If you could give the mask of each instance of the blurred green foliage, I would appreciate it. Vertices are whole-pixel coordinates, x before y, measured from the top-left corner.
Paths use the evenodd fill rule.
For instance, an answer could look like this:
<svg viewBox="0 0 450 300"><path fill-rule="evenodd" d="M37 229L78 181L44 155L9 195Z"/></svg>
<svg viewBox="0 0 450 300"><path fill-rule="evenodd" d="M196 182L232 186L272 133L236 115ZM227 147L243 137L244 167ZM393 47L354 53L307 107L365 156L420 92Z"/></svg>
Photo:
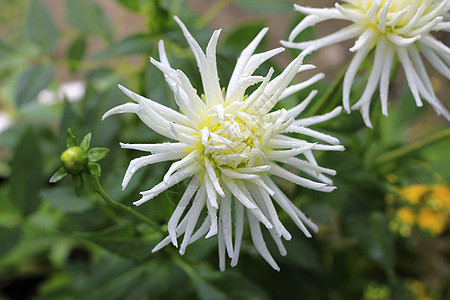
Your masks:
<svg viewBox="0 0 450 300"><path fill-rule="evenodd" d="M166 224L185 186L181 184L140 207L131 207L161 226L156 229L106 205L89 182L79 197L75 196L69 179L54 185L47 182L60 165L59 156L65 149L65 131L70 127L78 137L93 131L91 146L111 148L111 153L101 162L103 187L114 200L129 207L143 186L150 187L160 181L168 165L164 163L139 171L124 192L119 185L129 161L139 154L134 151L120 150L117 141L149 143L163 141L131 115L99 121L106 110L127 100L117 88L118 82L167 106L174 106L174 101L161 73L148 63L148 55L157 58L157 41L164 38L171 63L188 74L195 87L200 89L201 83L192 54L171 16L178 15L184 22L204 47L213 29L201 26L221 11L216 8L233 1L219 1L201 17L193 13L185 0L117 0L115 4L144 23L143 30L117 39L118 25L95 0L67 0L63 2L64 18L56 22L50 1L1 0L0 21L4 24L0 44L0 110L8 114L14 123L0 134L0 299L317 299L415 299L417 295L410 286L411 279L422 284L422 292L432 299L450 299L449 251L450 247L448 227L441 236L431 237L415 232L407 238L390 232L385 200L392 184L434 183L447 184L450 180L447 139L380 163L379 158L419 138L414 133L423 111L416 108L407 89L401 89L390 110L389 118L381 117L379 106L373 109L374 131L364 127L359 114L343 115L318 127L340 138L347 151L338 153L322 153L319 158L321 164L339 171L334 180L338 189L330 194L322 194L282 182L278 182L288 196L320 226L320 232L311 239L305 238L281 210L280 217L294 238L285 244L289 254L285 257L275 255L282 272L276 273L255 252L248 236L244 236L239 266L218 272L217 239L196 241L182 257L170 246L153 255L150 250L166 233ZM242 49L265 24L264 18L256 16L255 20L243 24L223 33L217 55L222 84L229 78L236 59ZM36 100L43 89L56 91L69 77L80 78L86 83L86 92L80 101L72 102L59 94L57 104L48 105ZM328 112L340 103L340 86L325 80L313 86L320 91L307 115ZM235 4L255 14L289 14L292 6L288 1L235 0ZM306 91L290 97L285 103L295 104L310 92Z"/></svg>

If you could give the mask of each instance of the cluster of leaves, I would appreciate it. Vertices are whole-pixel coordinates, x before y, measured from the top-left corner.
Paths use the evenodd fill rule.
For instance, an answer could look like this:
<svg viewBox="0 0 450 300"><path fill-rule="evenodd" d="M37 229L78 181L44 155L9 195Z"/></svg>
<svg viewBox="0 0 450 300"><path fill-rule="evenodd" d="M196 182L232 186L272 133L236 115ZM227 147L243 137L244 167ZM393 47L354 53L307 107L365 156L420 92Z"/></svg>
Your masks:
<svg viewBox="0 0 450 300"><path fill-rule="evenodd" d="M117 39L117 26L95 0L67 0L62 3L66 18L57 22L49 0L1 0L0 18L5 34L0 40L0 108L13 119L13 124L0 134L0 299L26 299L34 297L41 299L160 299L280 299L301 297L305 299L357 299L371 293L371 287L383 287L383 294L395 299L410 299L409 279L432 284L429 291L438 298L450 297L448 269L441 262L448 257L448 229L435 238L418 234L410 237L398 236L390 231L385 199L389 191L387 178L394 172L398 185L433 184L439 173L441 185L450 181L449 162L444 160L450 145L448 140L402 156L385 154L408 144L412 121L420 117L408 91L399 89L388 119L374 116L374 130L365 129L358 113L343 115L323 125L320 129L339 137L346 148L343 153L323 153L318 159L323 165L338 170L335 183L339 188L331 194L308 191L283 182L279 182L290 198L320 226L320 233L311 239L304 238L284 213L279 215L294 239L286 243L287 257L276 256L282 271L276 273L256 255L248 236L244 236L239 266L221 273L217 266L217 240L213 238L194 243L182 258L171 246L153 255L149 251L166 233L165 225L185 187L181 185L164 193L145 206L132 209L154 221L157 226L138 221L130 214L123 213L104 202L90 183L85 183L81 192L80 174L74 174L77 197L69 179L50 185L49 180L61 164L60 155L69 147L78 146L73 134L65 132L69 126L77 137L90 132L79 146L89 155L84 175L97 177L101 174L97 161L104 157L106 150L88 150L90 143L112 150L101 162L103 187L112 198L123 206L130 206L144 186L149 188L161 180L167 165L163 163L139 171L125 191L121 191L120 183L130 160L140 154L133 151L120 150L117 141L143 143L163 141L133 117L110 118L100 123L101 115L110 108L127 100L115 86L120 83L165 105L174 107L174 101L162 75L148 63L148 56L157 57L157 40L164 38L171 63L188 74L196 88L201 86L196 64L180 31L171 18L177 14L188 26L201 45L205 46L212 30L204 26L222 6L232 1L219 1L201 17L190 11L184 0L117 0L115 4L142 23L142 31ZM218 51L219 72L224 83L229 77L238 54L265 24L261 21L252 21L224 32ZM79 102L61 101L49 107L36 100L41 89L56 90L63 81L56 73L83 79L87 86L84 96ZM334 84L326 81L314 85L320 94L305 115L328 112L341 102L340 77ZM291 13L291 4L287 1L253 0L234 0L235 4L255 14ZM294 105L310 91L289 98L286 103ZM61 179L65 173L61 169L52 180ZM259 50L268 50L263 42ZM21 22L25 10L26 23Z"/></svg>

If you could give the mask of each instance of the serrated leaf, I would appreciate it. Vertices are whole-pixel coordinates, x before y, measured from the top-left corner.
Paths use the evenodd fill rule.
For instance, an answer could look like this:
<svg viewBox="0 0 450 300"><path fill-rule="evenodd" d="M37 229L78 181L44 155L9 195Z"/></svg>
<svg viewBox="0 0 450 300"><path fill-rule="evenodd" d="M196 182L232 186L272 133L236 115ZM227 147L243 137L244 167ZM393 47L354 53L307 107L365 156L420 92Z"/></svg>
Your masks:
<svg viewBox="0 0 450 300"><path fill-rule="evenodd" d="M10 180L10 198L14 199L14 203L24 215L27 215L34 211L38 206L40 201L39 195L39 191L42 185L42 156L39 145L39 139L32 129L25 131L14 151L14 157L12 163L12 172ZM31 156L30 153L31 149L33 151Z"/></svg>
<svg viewBox="0 0 450 300"><path fill-rule="evenodd" d="M18 80L17 83L15 95L15 101L19 107L30 102L35 99L39 92L44 89L49 85L53 78L53 69L51 65L47 64L48 65L38 65L29 69L22 74Z"/></svg>
<svg viewBox="0 0 450 300"><path fill-rule="evenodd" d="M94 1L88 0L66 0L66 17L68 22L73 26L85 32L87 32L100 37L105 40L109 42L112 38L111 25L110 21L107 17Z"/></svg>
<svg viewBox="0 0 450 300"><path fill-rule="evenodd" d="M84 187L84 181L82 175L72 175L72 181L74 186L75 192L77 196L80 196Z"/></svg>
<svg viewBox="0 0 450 300"><path fill-rule="evenodd" d="M68 174L62 166L60 169L59 168L50 179L49 181L50 183L54 183L58 182L64 178L64 177L68 175Z"/></svg>
<svg viewBox="0 0 450 300"><path fill-rule="evenodd" d="M83 139L83 140L80 145L80 146L83 150L88 151L90 144L92 134L89 132Z"/></svg>
<svg viewBox="0 0 450 300"><path fill-rule="evenodd" d="M41 47L46 53L50 54L52 53L58 38L59 34L52 20L50 15L46 9L44 5L40 4L37 0L33 0L30 5L27 17L27 32L30 39Z"/></svg>
<svg viewBox="0 0 450 300"><path fill-rule="evenodd" d="M94 54L94 58L102 60L120 56L130 55L135 54L146 53L150 51L153 45L154 40L153 36L146 34L138 34L134 35L128 36L121 40L112 44L105 50L101 52Z"/></svg>
<svg viewBox="0 0 450 300"><path fill-rule="evenodd" d="M279 0L275 1L271 0L236 0L235 3L242 7L250 12L258 14L275 14L288 13L293 10L293 5L291 2L284 0Z"/></svg>
<svg viewBox="0 0 450 300"><path fill-rule="evenodd" d="M101 175L101 166L97 163L89 162L88 165L89 170L91 175L96 177L100 177Z"/></svg>
<svg viewBox="0 0 450 300"><path fill-rule="evenodd" d="M93 148L88 151L88 157L90 162L96 162L101 160L106 157L109 152L109 149L107 148Z"/></svg>
<svg viewBox="0 0 450 300"><path fill-rule="evenodd" d="M78 141L74 134L72 132L70 128L68 128L66 132L66 143L68 148L71 147L78 146Z"/></svg>
<svg viewBox="0 0 450 300"><path fill-rule="evenodd" d="M78 67L81 62L81 59L84 57L86 49L86 40L84 36L80 36L73 40L69 47L67 54L67 57L69 61L69 66L72 72L76 71Z"/></svg>

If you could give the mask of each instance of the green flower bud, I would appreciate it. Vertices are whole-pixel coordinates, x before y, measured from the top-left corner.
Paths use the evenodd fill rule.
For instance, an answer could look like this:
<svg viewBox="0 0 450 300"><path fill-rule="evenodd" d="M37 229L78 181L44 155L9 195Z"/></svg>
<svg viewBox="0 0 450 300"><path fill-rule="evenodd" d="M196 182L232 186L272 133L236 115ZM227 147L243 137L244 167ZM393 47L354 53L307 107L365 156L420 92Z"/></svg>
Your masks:
<svg viewBox="0 0 450 300"><path fill-rule="evenodd" d="M73 146L75 147L70 147L62 153L61 158L61 162L64 168L69 174L76 175L80 174L86 170L88 161L88 156L85 150L77 146Z"/></svg>

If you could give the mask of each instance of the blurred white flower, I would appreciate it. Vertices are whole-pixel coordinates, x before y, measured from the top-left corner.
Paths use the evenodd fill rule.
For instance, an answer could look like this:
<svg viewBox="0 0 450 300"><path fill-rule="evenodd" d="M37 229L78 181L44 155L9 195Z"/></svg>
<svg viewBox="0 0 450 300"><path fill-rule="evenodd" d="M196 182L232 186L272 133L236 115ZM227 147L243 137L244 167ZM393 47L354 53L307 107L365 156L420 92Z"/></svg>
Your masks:
<svg viewBox="0 0 450 300"><path fill-rule="evenodd" d="M450 121L450 114L442 103L437 99L423 63L420 53L441 73L450 80L450 49L431 35L431 31L450 31L450 22L445 22L444 17L450 9L450 0L344 0L342 6L336 2L335 8L312 8L295 5L296 10L307 15L293 30L290 35L288 41L281 41L285 47L302 49L305 55L323 47L358 37L351 50L355 55L345 75L343 90L343 103L345 111L350 112L350 93L355 75L365 58L370 54L371 50L375 47L373 64L365 89L360 98L351 108L360 110L366 125L372 127L369 116L370 101L378 85L381 101L382 113L387 116L389 79L394 57L398 58L403 67L408 84L417 106L422 106L422 98L432 105L436 112L443 115L446 119ZM302 42L293 42L296 37L305 29L318 23L330 19L346 20L353 23L332 34L315 40Z"/></svg>
<svg viewBox="0 0 450 300"><path fill-rule="evenodd" d="M180 112L171 109L119 86L124 93L136 102L120 105L107 112L102 118L119 113L135 113L148 127L165 137L177 141L158 144L121 144L122 148L151 152L152 154L132 160L121 184L126 187L133 174L141 167L158 162L175 160L161 182L148 191L141 192L142 198L133 204L140 205L185 179L191 178L187 187L168 223L169 235L154 248L153 252L169 244L178 245L177 237L184 234L179 251L183 254L187 246L202 237L218 235L219 263L220 269L224 271L226 252L231 259L231 266L237 265L244 226L244 218L247 217L253 242L257 250L274 269L280 270L267 248L260 227L260 222L268 229L282 255L287 254L280 237L290 241L291 236L279 220L274 202L284 209L306 236L311 236L306 226L317 232L317 227L292 203L268 175L275 175L309 189L330 192L335 189L330 179L323 174L335 175L336 171L319 166L313 156L313 150L343 150L336 138L313 130L309 126L332 118L340 113L340 107L325 115L295 120L315 95L315 90L300 104L289 110L282 109L270 112L277 102L322 78L324 74L319 74L304 82L287 87L297 72L314 68L310 65L302 65L302 56L297 57L279 76L272 78L273 68L264 76L251 75L262 63L284 49L280 48L261 53L253 54L268 29L264 28L239 56L227 89L221 90L216 65L216 45L221 31L216 29L209 42L205 54L180 20L175 18L182 30L197 61L203 84L204 95L199 96L182 70L173 69L169 64L162 40L159 45L160 63L151 57L151 62L164 73L165 78L173 93ZM324 141L332 145L324 145L288 136L287 133L298 133ZM281 167L282 163L301 171L315 181L301 177ZM248 96L244 93L248 87L257 83L261 85ZM296 158L302 154L305 159ZM234 243L233 238L233 220L234 224Z"/></svg>
<svg viewBox="0 0 450 300"><path fill-rule="evenodd" d="M0 111L0 133L6 130L12 123L12 121L10 117L6 112L2 111Z"/></svg>
<svg viewBox="0 0 450 300"><path fill-rule="evenodd" d="M51 105L62 102L65 98L69 102L75 102L79 101L84 97L86 89L86 82L79 80L77 81L72 81L66 82L61 84L56 92L48 89L44 89L38 94L37 98L40 103L44 105Z"/></svg>

